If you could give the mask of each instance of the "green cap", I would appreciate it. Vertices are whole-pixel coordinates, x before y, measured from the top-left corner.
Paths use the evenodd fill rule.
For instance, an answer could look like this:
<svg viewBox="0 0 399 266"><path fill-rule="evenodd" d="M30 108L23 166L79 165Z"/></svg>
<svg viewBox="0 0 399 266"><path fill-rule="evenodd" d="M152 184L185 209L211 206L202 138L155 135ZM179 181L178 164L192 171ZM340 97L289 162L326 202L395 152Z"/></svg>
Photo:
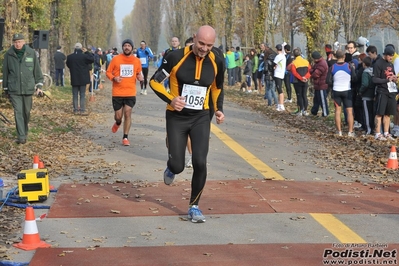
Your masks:
<svg viewBox="0 0 399 266"><path fill-rule="evenodd" d="M23 40L24 38L24 36L22 34L18 33L16 34L14 34L12 40L12 41Z"/></svg>

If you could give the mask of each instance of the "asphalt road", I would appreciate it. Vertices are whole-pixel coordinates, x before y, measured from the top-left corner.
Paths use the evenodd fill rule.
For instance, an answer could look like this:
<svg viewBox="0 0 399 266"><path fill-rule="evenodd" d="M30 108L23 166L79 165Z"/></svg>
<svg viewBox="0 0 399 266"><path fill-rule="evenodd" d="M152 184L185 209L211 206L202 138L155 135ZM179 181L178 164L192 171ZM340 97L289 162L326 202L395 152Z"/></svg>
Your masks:
<svg viewBox="0 0 399 266"><path fill-rule="evenodd" d="M226 117L225 123L212 128L208 161L208 181L251 180L266 180L273 179L300 182L315 182L321 185L327 182L352 182L341 174L334 170L324 168L314 162L314 154L323 150L322 144L316 143L310 138L299 133L295 138L261 114L243 108L234 103L226 101L224 107ZM381 243L397 243L399 233L392 229L397 227L398 216L396 210L375 215L371 213L358 214L338 213L333 218L310 213L301 213L293 209L286 213L242 214L228 214L220 215L221 219L211 219L201 226L189 223L179 224L177 231L157 235L152 241L138 237L128 245L134 247L161 246L170 241L172 233L174 243L184 246L193 244L193 239L187 237L195 226L195 244L206 245L214 244L219 245L230 243L247 244L249 239L258 243L312 243L321 244L354 242ZM165 145L165 105L149 88L148 95L138 95L134 109L132 126L129 137L132 146L126 147L121 145L122 132L112 133L113 115L110 97L110 89L107 85L104 90L98 93L95 102L91 103L91 112L99 112L103 117L103 122L86 131L87 138L103 147L102 151L80 159L89 161L94 160L104 160L107 164L118 165L120 170L110 177L103 182L128 181L132 183L140 181L153 182L162 182L163 172L166 166L167 152ZM40 235L55 247L76 248L88 247L90 240L77 242L76 237L80 234L84 234L86 239L99 238L99 232L107 228L108 239L101 246L108 247L126 246L126 236L151 231L160 226L167 228L176 228L176 217L170 216L153 217L77 218L46 218L38 223ZM52 184L58 188L61 184L83 183L90 179L102 178L101 174L88 171L71 176L58 177L52 180ZM13 248L11 252L16 262L27 262L33 257L35 251L23 251ZM187 169L176 177L176 183L191 179L192 169ZM126 231L125 224L135 224L135 231ZM70 238L59 232L74 232L75 236ZM57 196L55 192L46 204L51 204ZM40 210L35 212L37 216L46 211ZM160 190L169 189L161 186ZM345 234L348 238L341 238Z"/></svg>

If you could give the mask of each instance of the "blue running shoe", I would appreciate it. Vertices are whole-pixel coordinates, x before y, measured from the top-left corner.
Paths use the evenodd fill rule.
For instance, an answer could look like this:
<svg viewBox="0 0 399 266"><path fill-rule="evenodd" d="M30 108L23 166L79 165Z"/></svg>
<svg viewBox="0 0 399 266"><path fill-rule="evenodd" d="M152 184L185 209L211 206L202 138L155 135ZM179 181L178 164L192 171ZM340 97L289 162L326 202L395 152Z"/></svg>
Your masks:
<svg viewBox="0 0 399 266"><path fill-rule="evenodd" d="M164 172L164 183L167 185L169 185L173 183L175 176L175 174L170 171L168 167L167 167Z"/></svg>
<svg viewBox="0 0 399 266"><path fill-rule="evenodd" d="M190 222L197 223L204 223L206 221L205 217L202 213L200 209L199 210L198 205L191 205L193 206L189 208L188 213L188 219L192 221Z"/></svg>

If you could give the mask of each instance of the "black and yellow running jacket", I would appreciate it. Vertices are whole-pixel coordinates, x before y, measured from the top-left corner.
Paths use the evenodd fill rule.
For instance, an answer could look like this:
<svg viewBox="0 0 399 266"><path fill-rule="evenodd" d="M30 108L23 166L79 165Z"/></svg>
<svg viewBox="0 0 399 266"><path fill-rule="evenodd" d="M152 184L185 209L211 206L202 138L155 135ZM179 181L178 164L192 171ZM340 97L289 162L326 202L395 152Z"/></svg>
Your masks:
<svg viewBox="0 0 399 266"><path fill-rule="evenodd" d="M209 54L204 58L200 58L193 53L192 45L174 51L168 54L163 60L162 64L150 80L150 86L158 97L167 103L167 110L174 111L173 107L169 105L174 98L182 95L182 90L185 85L192 85L206 88L205 96L198 99L186 99L186 101L194 100L202 104L202 110L212 109L215 111L219 111L223 112L223 89L224 73L225 69L223 53L217 48L213 47ZM163 70L170 74L169 79L170 92L167 92L159 75ZM183 108L182 113L189 113L193 114L199 111L187 108ZM209 104L213 105L210 108ZM211 99L211 103L208 100Z"/></svg>

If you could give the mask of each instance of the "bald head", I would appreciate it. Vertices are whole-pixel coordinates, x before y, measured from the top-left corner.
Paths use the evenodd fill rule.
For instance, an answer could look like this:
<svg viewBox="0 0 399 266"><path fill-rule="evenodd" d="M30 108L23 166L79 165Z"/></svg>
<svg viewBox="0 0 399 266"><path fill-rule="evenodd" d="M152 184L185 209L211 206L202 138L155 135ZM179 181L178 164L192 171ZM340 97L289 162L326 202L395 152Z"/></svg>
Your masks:
<svg viewBox="0 0 399 266"><path fill-rule="evenodd" d="M214 28L208 25L204 25L199 28L196 34L198 36L200 36L215 40L216 36L216 32L215 32Z"/></svg>
<svg viewBox="0 0 399 266"><path fill-rule="evenodd" d="M216 35L215 29L208 25L204 25L199 28L196 34L194 34L193 41L193 50L194 54L200 57L205 57L210 51L215 43Z"/></svg>

